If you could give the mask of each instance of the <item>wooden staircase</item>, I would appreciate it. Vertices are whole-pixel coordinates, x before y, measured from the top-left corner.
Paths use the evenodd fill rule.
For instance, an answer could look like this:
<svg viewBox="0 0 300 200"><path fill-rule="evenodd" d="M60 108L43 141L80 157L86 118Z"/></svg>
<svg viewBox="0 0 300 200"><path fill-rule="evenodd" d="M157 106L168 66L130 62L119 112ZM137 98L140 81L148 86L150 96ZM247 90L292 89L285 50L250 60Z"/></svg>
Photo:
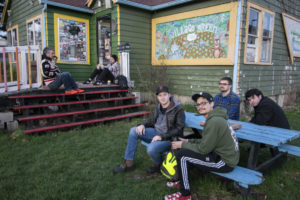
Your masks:
<svg viewBox="0 0 300 200"><path fill-rule="evenodd" d="M65 95L63 90L41 90L27 94L17 95L8 97L13 103L14 116L24 128L24 134L37 133L44 133L52 130L63 129L68 129L79 126L81 127L95 124L104 123L110 121L124 119L128 119L133 117L144 116L148 115L150 112L145 110L145 105L140 103L135 103L136 97L132 93L131 89L122 90L116 85L107 86L105 85L100 86L80 87L86 91L84 93L73 95Z"/></svg>

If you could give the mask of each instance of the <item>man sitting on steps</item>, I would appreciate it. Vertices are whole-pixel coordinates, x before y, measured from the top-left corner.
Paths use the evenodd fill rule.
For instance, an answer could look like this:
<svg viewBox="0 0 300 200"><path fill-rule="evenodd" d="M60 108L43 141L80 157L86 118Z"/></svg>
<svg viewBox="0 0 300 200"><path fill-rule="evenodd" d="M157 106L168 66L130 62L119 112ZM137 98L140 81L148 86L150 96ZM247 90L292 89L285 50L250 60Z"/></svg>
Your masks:
<svg viewBox="0 0 300 200"><path fill-rule="evenodd" d="M148 143L150 143L147 148L147 153L152 158L153 164L147 170L148 173L160 172L160 165L162 161L162 154L167 151L171 149L171 141L177 140L178 135L182 137L185 123L185 114L183 109L179 103L171 96L167 87L165 86L159 86L156 91L157 98L159 102L156 107L151 116L149 120L140 125L136 127L131 128L129 134L128 141L125 153L125 162L119 166L114 168L113 172L114 174L124 172L131 171L135 169L134 162L134 158L137 148L138 140L142 140Z"/></svg>

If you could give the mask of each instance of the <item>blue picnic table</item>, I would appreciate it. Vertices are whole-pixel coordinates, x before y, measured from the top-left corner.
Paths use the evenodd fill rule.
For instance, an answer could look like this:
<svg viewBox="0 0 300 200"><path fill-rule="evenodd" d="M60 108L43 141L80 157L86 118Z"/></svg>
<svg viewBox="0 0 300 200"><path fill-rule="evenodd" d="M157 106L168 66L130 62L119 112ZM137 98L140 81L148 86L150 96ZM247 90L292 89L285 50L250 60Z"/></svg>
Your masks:
<svg viewBox="0 0 300 200"><path fill-rule="evenodd" d="M296 139L300 137L300 131L293 130L267 126L257 125L252 123L232 120L227 120L230 122L237 123L242 125L241 129L235 131L238 138L245 141L249 141L251 145L250 146L247 168L252 169L263 172L277 162L284 159L288 153L293 155L300 156L300 147L295 146L287 144L285 144ZM202 130L203 128L200 124L200 122L204 122L205 118L195 113L185 112L186 118L186 122L185 120L186 127ZM270 159L257 166L258 156L259 158L259 152L261 148L262 144L268 146L272 147L271 152L272 155Z"/></svg>

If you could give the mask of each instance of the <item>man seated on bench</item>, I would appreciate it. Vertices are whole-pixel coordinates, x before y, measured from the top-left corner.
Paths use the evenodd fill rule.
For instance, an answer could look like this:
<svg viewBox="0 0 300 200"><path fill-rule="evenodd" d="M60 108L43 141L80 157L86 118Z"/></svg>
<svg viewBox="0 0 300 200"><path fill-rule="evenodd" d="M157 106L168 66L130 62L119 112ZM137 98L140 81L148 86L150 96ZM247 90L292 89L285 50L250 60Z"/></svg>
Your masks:
<svg viewBox="0 0 300 200"><path fill-rule="evenodd" d="M140 125L136 127L131 128L130 133L129 131L128 141L125 153L125 162L119 166L114 168L113 173L115 174L134 170L134 158L137 148L138 140L142 140L148 143L150 143L147 148L147 153L152 158L153 164L147 170L148 173L160 172L160 167L162 160L162 154L165 152L170 150L171 146L171 141L176 140L178 136L182 136L185 123L185 115L184 110L178 102L171 96L167 87L165 86L161 86L157 88L156 93L159 104L158 103L156 107L151 116L149 120Z"/></svg>
<svg viewBox="0 0 300 200"><path fill-rule="evenodd" d="M261 91L257 89L249 89L245 94L246 101L248 101L250 105L254 107L254 111L255 111L254 115L250 121L252 123L260 125L272 126L281 128L290 129L290 126L286 116L285 115L281 107L268 97L265 97Z"/></svg>
<svg viewBox="0 0 300 200"><path fill-rule="evenodd" d="M50 88L51 89L57 89L63 84L65 88L65 94L68 95L72 95L84 92L84 90L78 88L78 86L69 72L61 72L56 64L56 60L55 59L53 60L54 56L56 58L55 54L54 49L53 49L49 47L45 47L43 51L42 60L42 72L43 80L44 84Z"/></svg>
<svg viewBox="0 0 300 200"><path fill-rule="evenodd" d="M239 161L239 145L234 130L229 126L227 113L226 109L219 107L213 109L214 104L212 96L208 93L204 92L200 92L199 94L195 94L191 97L196 103L196 107L199 113L204 116L206 120L202 134L202 139L188 139L178 138L182 141L176 141L172 142L172 149L177 149L174 151L177 161L177 167L179 178L179 182L168 182L166 186L180 188L180 192L165 196L165 200L175 200L180 199L187 200L191 199L190 188L188 177L189 167L192 165L197 167L205 171L212 171L224 173L232 171Z"/></svg>

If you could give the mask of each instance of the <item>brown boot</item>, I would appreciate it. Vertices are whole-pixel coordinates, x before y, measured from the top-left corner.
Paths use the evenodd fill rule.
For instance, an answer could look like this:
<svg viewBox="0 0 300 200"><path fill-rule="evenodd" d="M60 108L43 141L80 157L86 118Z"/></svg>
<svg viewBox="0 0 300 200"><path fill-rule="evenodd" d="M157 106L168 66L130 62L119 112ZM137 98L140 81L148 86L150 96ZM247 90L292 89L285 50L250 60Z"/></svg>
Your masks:
<svg viewBox="0 0 300 200"><path fill-rule="evenodd" d="M114 168L113 173L114 174L115 174L123 172L133 171L135 168L134 161L132 160L125 160L125 162L119 166Z"/></svg>
<svg viewBox="0 0 300 200"><path fill-rule="evenodd" d="M147 172L151 174L154 173L159 173L160 171L160 164L158 164L152 163L152 164L147 170Z"/></svg>

